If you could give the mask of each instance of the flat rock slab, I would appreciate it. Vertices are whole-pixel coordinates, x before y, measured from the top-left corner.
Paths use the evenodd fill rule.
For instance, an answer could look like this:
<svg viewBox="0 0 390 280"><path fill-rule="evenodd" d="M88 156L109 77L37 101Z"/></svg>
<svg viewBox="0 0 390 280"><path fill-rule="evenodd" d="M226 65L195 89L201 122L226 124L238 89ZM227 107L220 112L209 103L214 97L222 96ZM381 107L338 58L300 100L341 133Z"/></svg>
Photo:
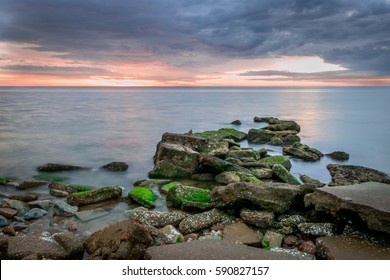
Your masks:
<svg viewBox="0 0 390 280"><path fill-rule="evenodd" d="M204 241L197 241L161 246L151 247L147 249L146 258L154 260L294 260L299 259L298 257L284 252L275 252L261 249L240 244L236 244L228 241L220 240L206 240Z"/></svg>
<svg viewBox="0 0 390 280"><path fill-rule="evenodd" d="M223 240L230 241L236 243L245 244L249 245L260 244L262 237L263 237L261 233L254 230L248 227L245 223L239 222L240 223L231 224L224 227L223 234Z"/></svg>
<svg viewBox="0 0 390 280"><path fill-rule="evenodd" d="M305 205L307 206L314 205L316 210L329 212L335 215L345 211L358 213L357 214L367 226L369 229L383 232L390 233L390 185L388 184L373 182L365 182L367 183L345 186L339 186L326 188L316 189L314 193L305 196Z"/></svg>
<svg viewBox="0 0 390 280"><path fill-rule="evenodd" d="M385 244L369 243L368 241L361 238L349 236L332 236L328 237L321 237L316 240L317 253L320 257L324 259L341 260L390 260L390 244Z"/></svg>

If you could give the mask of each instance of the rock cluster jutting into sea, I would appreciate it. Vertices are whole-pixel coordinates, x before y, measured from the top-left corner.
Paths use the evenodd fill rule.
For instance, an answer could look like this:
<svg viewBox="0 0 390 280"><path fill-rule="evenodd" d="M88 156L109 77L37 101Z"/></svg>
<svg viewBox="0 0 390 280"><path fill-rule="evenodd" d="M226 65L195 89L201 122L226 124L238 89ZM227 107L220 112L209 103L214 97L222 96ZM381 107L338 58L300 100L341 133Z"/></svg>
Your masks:
<svg viewBox="0 0 390 280"><path fill-rule="evenodd" d="M38 174L34 180L21 182L7 177L0 178L0 184L13 186L20 189L20 193L8 196L0 202L0 254L1 259L302 259L390 259L390 178L387 174L367 167L338 164L327 165L332 181L327 184L303 174L298 178L290 173L291 165L290 157L297 157L304 161L318 161L324 156L322 152L301 142L299 135L301 127L294 121L286 121L271 117L263 118L255 117L253 121L269 123L263 128L250 130L246 133L231 128L195 133L191 131L183 134L165 133L157 145L154 157L154 167L149 173L149 179L134 182L134 189L124 195L121 186L110 186L95 188L64 183L63 177L50 175L50 172L65 172L84 168L79 166L51 163L37 167ZM78 232L78 224L107 214L103 209L93 206L103 201L126 202L132 206L122 214L123 219L85 237ZM245 139L250 143L282 146L283 155L269 155L267 149L242 148L239 143ZM125 162L112 162L101 167L114 172L120 172L129 168ZM36 186L48 185L50 196L43 197L32 191ZM340 151L325 155L338 160L348 160L349 154ZM164 200L170 211L155 211L156 201ZM36 224L47 224L43 228Z"/></svg>

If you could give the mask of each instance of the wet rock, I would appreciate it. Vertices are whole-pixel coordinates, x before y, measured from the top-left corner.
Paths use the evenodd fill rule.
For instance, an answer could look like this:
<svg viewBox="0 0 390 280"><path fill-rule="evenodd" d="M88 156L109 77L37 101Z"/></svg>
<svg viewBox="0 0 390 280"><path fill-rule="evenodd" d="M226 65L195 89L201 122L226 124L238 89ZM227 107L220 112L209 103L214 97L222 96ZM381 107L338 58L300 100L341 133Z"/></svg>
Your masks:
<svg viewBox="0 0 390 280"><path fill-rule="evenodd" d="M14 209L10 208L2 208L4 207L0 208L0 215L4 216L6 218L12 218L17 215L18 212Z"/></svg>
<svg viewBox="0 0 390 280"><path fill-rule="evenodd" d="M320 159L323 155L321 152L316 149L310 147L301 143L297 142L296 142L292 145L283 147L283 152L308 161L316 161Z"/></svg>
<svg viewBox="0 0 390 280"><path fill-rule="evenodd" d="M4 184L4 185L8 183L13 181L13 179L8 177L0 177L0 184Z"/></svg>
<svg viewBox="0 0 390 280"><path fill-rule="evenodd" d="M265 243L269 245L271 249L272 248L277 247L281 247L284 236L283 235L273 231L269 230L268 229L264 235L262 242L263 244Z"/></svg>
<svg viewBox="0 0 390 280"><path fill-rule="evenodd" d="M253 230L246 225L245 223L240 222L224 226L223 235L223 240L224 240L247 245L260 245L263 237L262 233L258 231Z"/></svg>
<svg viewBox="0 0 390 280"><path fill-rule="evenodd" d="M52 200L46 199L48 200L37 200L29 202L28 201L28 206L31 208L40 208L47 211L51 208L53 204Z"/></svg>
<svg viewBox="0 0 390 280"><path fill-rule="evenodd" d="M297 132L295 134L299 133L300 131L300 126L294 121L280 121L277 123L271 124L264 128L273 131L293 131Z"/></svg>
<svg viewBox="0 0 390 280"><path fill-rule="evenodd" d="M288 170L290 170L292 166L291 163L290 159L288 157L281 155L276 155L274 156L269 156L262 159L261 158L261 162L267 166L268 168L272 169L272 168L275 164L279 164L283 166Z"/></svg>
<svg viewBox="0 0 390 280"><path fill-rule="evenodd" d="M251 174L243 172L237 171L226 171L219 174L215 177L215 181L222 184L227 184L239 182L250 182L258 184L262 183L261 181Z"/></svg>
<svg viewBox="0 0 390 280"><path fill-rule="evenodd" d="M269 127L257 129L250 129L247 136L249 143L260 144L268 144L273 145L277 144L281 146L286 145L292 144L295 142L299 142L300 140L299 136L297 131L293 130L277 131L268 129Z"/></svg>
<svg viewBox="0 0 390 280"><path fill-rule="evenodd" d="M316 252L316 245L311 241L305 241L300 245L299 245L298 249L303 252L310 254L315 254Z"/></svg>
<svg viewBox="0 0 390 280"><path fill-rule="evenodd" d="M23 222L13 222L11 225L12 228L16 231L25 231L23 230L28 229L29 226L27 225Z"/></svg>
<svg viewBox="0 0 390 280"><path fill-rule="evenodd" d="M80 185L69 184L61 182L54 182L49 185L50 193L52 195L62 197L68 196L70 194L78 192L82 192L94 190L92 188Z"/></svg>
<svg viewBox="0 0 390 280"><path fill-rule="evenodd" d="M143 224L133 218L129 218L129 219L112 224L105 228L94 233L84 241L84 246L89 255L89 259L124 259L128 260L135 259L144 259L144 255L147 248L154 245L162 245L170 242L161 232L154 228Z"/></svg>
<svg viewBox="0 0 390 280"><path fill-rule="evenodd" d="M210 227L218 223L220 223L231 218L225 213L217 209L212 209L212 210L205 212L204 212L187 217L179 224L179 228L182 233L185 234L196 232L202 229Z"/></svg>
<svg viewBox="0 0 390 280"><path fill-rule="evenodd" d="M31 209L23 216L25 220L37 219L42 217L47 214L47 211L44 210L39 208L35 208Z"/></svg>
<svg viewBox="0 0 390 280"><path fill-rule="evenodd" d="M46 172L54 172L67 171L71 171L85 169L85 168L78 166L63 164L52 163L48 163L37 167L37 171Z"/></svg>
<svg viewBox="0 0 390 280"><path fill-rule="evenodd" d="M7 258L8 245L9 245L8 239L5 236L1 235L0 236L0 259L3 260Z"/></svg>
<svg viewBox="0 0 390 280"><path fill-rule="evenodd" d="M105 186L107 187L98 188L91 191L79 192L74 193L68 196L67 199L68 204L75 206L79 206L84 205L91 204L103 201L120 198L122 195L122 188L118 186Z"/></svg>
<svg viewBox="0 0 390 280"><path fill-rule="evenodd" d="M24 190L26 189L35 188L44 185L48 183L47 181L23 181L23 182L19 184L17 188L20 189Z"/></svg>
<svg viewBox="0 0 390 280"><path fill-rule="evenodd" d="M96 208L96 209L81 211L75 213L75 216L80 220L83 222L89 221L95 219L108 215L109 213L105 210L101 208Z"/></svg>
<svg viewBox="0 0 390 280"><path fill-rule="evenodd" d="M335 236L317 238L316 240L317 254L320 259L335 260L390 260L390 245L385 243L374 243L362 238L358 237L351 236L345 235Z"/></svg>
<svg viewBox="0 0 390 280"><path fill-rule="evenodd" d="M296 203L300 196L300 192L299 188L285 184L261 184L261 185L249 183L235 183L224 186L219 186L214 188L211 193L211 202L217 207L242 208L242 206L247 206L251 205L259 209L267 210L273 212L282 213L288 210Z"/></svg>
<svg viewBox="0 0 390 280"><path fill-rule="evenodd" d="M273 177L273 174L272 169L266 168L260 168L256 169L252 169L251 171L254 176L259 179L269 179Z"/></svg>
<svg viewBox="0 0 390 280"><path fill-rule="evenodd" d="M171 188L170 188L166 197L167 205L171 207L180 208L185 208L189 206L193 207L194 209L205 210L210 208L211 206L210 191L208 190L195 187L187 186L177 185Z"/></svg>
<svg viewBox="0 0 390 280"><path fill-rule="evenodd" d="M10 221L5 217L1 215L0 216L0 227L4 227L10 225Z"/></svg>
<svg viewBox="0 0 390 280"><path fill-rule="evenodd" d="M257 227L266 229L267 228L273 223L274 219L274 214L273 212L265 211L258 211L246 209L242 209L240 213L240 217L245 223L256 226Z"/></svg>
<svg viewBox="0 0 390 280"><path fill-rule="evenodd" d="M319 188L325 186L325 184L316 179L314 179L307 175L300 175L300 178L303 183L312 185L316 188Z"/></svg>
<svg viewBox="0 0 390 280"><path fill-rule="evenodd" d="M155 165L153 170L149 172L149 178L187 178L191 176L195 171L198 163L199 157L199 153L192 149L182 145L164 142L158 144L156 153L154 157L154 161Z"/></svg>
<svg viewBox="0 0 390 280"><path fill-rule="evenodd" d="M78 211L78 207L76 206L72 206L65 202L66 201L61 201L59 200L55 202L54 201L53 210L54 214L58 216L70 217L74 216L77 211Z"/></svg>
<svg viewBox="0 0 390 280"><path fill-rule="evenodd" d="M182 212L176 211L167 212L151 211L141 211L134 209L133 210L129 210L125 212L125 215L139 219L142 223L150 225L159 228L164 227L168 225L178 226L182 220L188 216L188 215Z"/></svg>
<svg viewBox="0 0 390 280"><path fill-rule="evenodd" d="M162 186L167 184L171 182L171 180L161 179L144 179L146 180L142 180L134 182L133 185L136 186L151 188L156 187L162 187Z"/></svg>
<svg viewBox="0 0 390 280"><path fill-rule="evenodd" d="M247 138L247 134L243 132L230 128L223 128L216 131L205 131L201 133L195 133L196 136L201 137L207 139L215 139L219 140L226 139L231 139L238 142L242 141Z"/></svg>
<svg viewBox="0 0 390 280"><path fill-rule="evenodd" d="M53 229L51 222L47 219L36 219L38 220L34 220L30 225L29 223L29 231L30 233L39 232L48 232L48 231Z"/></svg>
<svg viewBox="0 0 390 280"><path fill-rule="evenodd" d="M60 190L54 189L50 189L50 195L60 198L63 198L68 196L69 194L68 192Z"/></svg>
<svg viewBox="0 0 390 280"><path fill-rule="evenodd" d="M244 148L246 149L237 149L231 150L227 153L226 157L227 159L231 158L238 159L245 162L246 161L250 161L248 162L255 161L256 161L260 159L260 153L254 150L249 148Z"/></svg>
<svg viewBox="0 0 390 280"><path fill-rule="evenodd" d="M325 236L332 236L336 234L336 227L334 224L330 223L302 223L297 226L301 233L312 236L316 237Z"/></svg>
<svg viewBox="0 0 390 280"><path fill-rule="evenodd" d="M158 196L151 190L147 188L143 187L135 187L132 191L128 193L129 198L145 207L150 208L154 208L155 206L155 201L157 200Z"/></svg>
<svg viewBox="0 0 390 280"><path fill-rule="evenodd" d="M326 166L332 177L332 182L328 184L331 186L350 185L362 183L367 182L377 182L381 183L390 184L390 177L386 173L373 169L365 167L360 166L346 165L330 164Z"/></svg>
<svg viewBox="0 0 390 280"><path fill-rule="evenodd" d="M280 120L278 118L274 117L261 117L255 116L254 118L254 122L265 122L271 124L276 124L280 123Z"/></svg>
<svg viewBox="0 0 390 280"><path fill-rule="evenodd" d="M341 151L334 151L334 152L326 154L326 156L330 157L331 158L336 160L345 161L349 159L350 155L348 153Z"/></svg>
<svg viewBox="0 0 390 280"><path fill-rule="evenodd" d="M279 164L275 164L272 168L273 173L283 182L292 185L300 185L300 183L284 166Z"/></svg>
<svg viewBox="0 0 390 280"><path fill-rule="evenodd" d="M202 153L224 158L228 154L230 145L228 141L226 140L207 139L205 147L201 150L199 151Z"/></svg>
<svg viewBox="0 0 390 280"><path fill-rule="evenodd" d="M358 225L362 223L370 230L385 232L390 234L390 185L373 182L358 184L347 186L338 186L330 188L323 188L317 189L312 193L306 195L304 199L306 207L313 207L315 212L322 216L327 213L339 219L349 220Z"/></svg>
<svg viewBox="0 0 390 280"><path fill-rule="evenodd" d="M18 211L18 215L23 215L30 209L27 203L18 200L8 199L4 199L1 203L1 207L12 208Z"/></svg>
<svg viewBox="0 0 390 280"><path fill-rule="evenodd" d="M127 170L129 166L128 165L126 162L111 162L102 166L101 168L111 171L117 172L118 171L123 171Z"/></svg>
<svg viewBox="0 0 390 280"><path fill-rule="evenodd" d="M14 194L9 196L9 199L22 201L25 202L29 202L37 200L40 197L36 194Z"/></svg>
<svg viewBox="0 0 390 280"><path fill-rule="evenodd" d="M164 195L168 194L169 190L174 187L179 186L184 186L180 183L175 181L164 185L160 188L160 193L162 194L166 194Z"/></svg>
<svg viewBox="0 0 390 280"><path fill-rule="evenodd" d="M203 173L207 173L218 174L225 171L249 171L233 163L219 158L215 156L203 154L201 154L199 160L200 168L202 172Z"/></svg>
<svg viewBox="0 0 390 280"><path fill-rule="evenodd" d="M41 180L48 182L62 182L69 179L70 178L66 177L52 175L42 173L32 176L36 179Z"/></svg>
<svg viewBox="0 0 390 280"><path fill-rule="evenodd" d="M162 233L173 243L179 243L184 242L184 237L175 227L171 225L167 225L161 229Z"/></svg>
<svg viewBox="0 0 390 280"><path fill-rule="evenodd" d="M232 121L231 124L236 125L241 125L242 124L241 121L237 119L237 120Z"/></svg>
<svg viewBox="0 0 390 280"><path fill-rule="evenodd" d="M16 229L15 231L14 227L10 226L7 226L1 231L5 234L11 236L15 236L16 234Z"/></svg>

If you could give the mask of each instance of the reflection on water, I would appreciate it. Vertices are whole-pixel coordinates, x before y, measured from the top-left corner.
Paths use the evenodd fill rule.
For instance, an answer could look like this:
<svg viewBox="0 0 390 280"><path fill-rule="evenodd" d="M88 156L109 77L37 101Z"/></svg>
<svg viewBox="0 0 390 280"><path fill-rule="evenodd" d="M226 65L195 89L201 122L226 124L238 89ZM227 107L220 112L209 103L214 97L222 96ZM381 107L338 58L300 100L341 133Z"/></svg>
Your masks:
<svg viewBox="0 0 390 280"><path fill-rule="evenodd" d="M191 129L196 132L224 127L234 127L245 132L254 127L258 128L266 125L253 122L253 116L274 116L283 119L296 120L301 126L301 141L326 153L341 149L352 155L347 163L367 166L390 173L390 146L388 142L390 138L390 113L387 107L390 102L390 89L385 87L341 88L72 88L0 88L0 176L11 176L20 180L29 179L36 174L35 167L48 162L55 162L79 165L91 168L85 171L66 173L70 178L68 182L98 187L108 185L123 185L125 196L132 188L132 182L146 178L153 165L152 160L156 145L164 132L185 132ZM309 163L293 159L292 173L297 176L303 173L326 182L331 180L325 166L333 161L324 157L320 162ZM131 166L126 172L112 173L101 170L100 166L112 161L125 161ZM238 128L229 123L237 118L243 123ZM281 153L280 147L270 147L277 153ZM1 192L10 192L15 191L3 187ZM260 149L263 145L252 145ZM47 187L43 187L41 191L47 191Z"/></svg>

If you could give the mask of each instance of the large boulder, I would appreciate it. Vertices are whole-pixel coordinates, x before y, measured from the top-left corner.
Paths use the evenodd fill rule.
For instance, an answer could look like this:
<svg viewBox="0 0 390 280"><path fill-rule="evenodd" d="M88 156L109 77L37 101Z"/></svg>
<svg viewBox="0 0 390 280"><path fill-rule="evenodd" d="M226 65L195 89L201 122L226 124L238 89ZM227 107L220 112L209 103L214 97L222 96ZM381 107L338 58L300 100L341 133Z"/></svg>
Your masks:
<svg viewBox="0 0 390 280"><path fill-rule="evenodd" d="M373 169L366 167L350 165L328 164L327 167L332 177L332 181L328 186L349 185L356 184L366 182L378 182L388 184L390 184L390 177L386 173Z"/></svg>
<svg viewBox="0 0 390 280"><path fill-rule="evenodd" d="M371 182L365 183L346 186L338 186L330 188L323 188L317 189L312 193L305 196L304 201L306 207L314 207L314 209L321 217L325 212L342 220L350 221L354 223L358 226L363 223L370 230L385 232L390 234L390 185L381 183Z"/></svg>
<svg viewBox="0 0 390 280"><path fill-rule="evenodd" d="M149 173L149 177L154 178L181 178L190 177L195 171L197 167L199 158L199 153L192 149L182 145L166 142L162 142L157 146L157 150L154 159L155 166L153 170Z"/></svg>
<svg viewBox="0 0 390 280"><path fill-rule="evenodd" d="M129 219L115 223L90 235L84 242L84 246L89 255L89 259L139 259L143 259L146 249L151 246L169 243L166 237L159 231L156 228L143 224L138 220L134 218L129 218Z"/></svg>
<svg viewBox="0 0 390 280"><path fill-rule="evenodd" d="M96 203L99 202L113 199L117 199L121 197L122 195L122 188L118 186L105 186L107 187L98 188L94 190L90 191L78 192L72 194L67 197L67 203L74 206L78 206Z"/></svg>
<svg viewBox="0 0 390 280"><path fill-rule="evenodd" d="M317 161L324 155L318 150L310 147L304 144L297 142L296 142L292 144L294 145L288 146L284 146L283 148L283 152L294 156L301 159L309 161Z"/></svg>
<svg viewBox="0 0 390 280"><path fill-rule="evenodd" d="M272 211L270 212L282 213L288 210L297 203L298 203L301 197L301 190L295 186L293 186L286 184L271 184L233 183L226 186L219 186L214 188L211 193L211 200L214 205L221 208L227 207L242 208L243 206L248 207L251 205L257 209Z"/></svg>

